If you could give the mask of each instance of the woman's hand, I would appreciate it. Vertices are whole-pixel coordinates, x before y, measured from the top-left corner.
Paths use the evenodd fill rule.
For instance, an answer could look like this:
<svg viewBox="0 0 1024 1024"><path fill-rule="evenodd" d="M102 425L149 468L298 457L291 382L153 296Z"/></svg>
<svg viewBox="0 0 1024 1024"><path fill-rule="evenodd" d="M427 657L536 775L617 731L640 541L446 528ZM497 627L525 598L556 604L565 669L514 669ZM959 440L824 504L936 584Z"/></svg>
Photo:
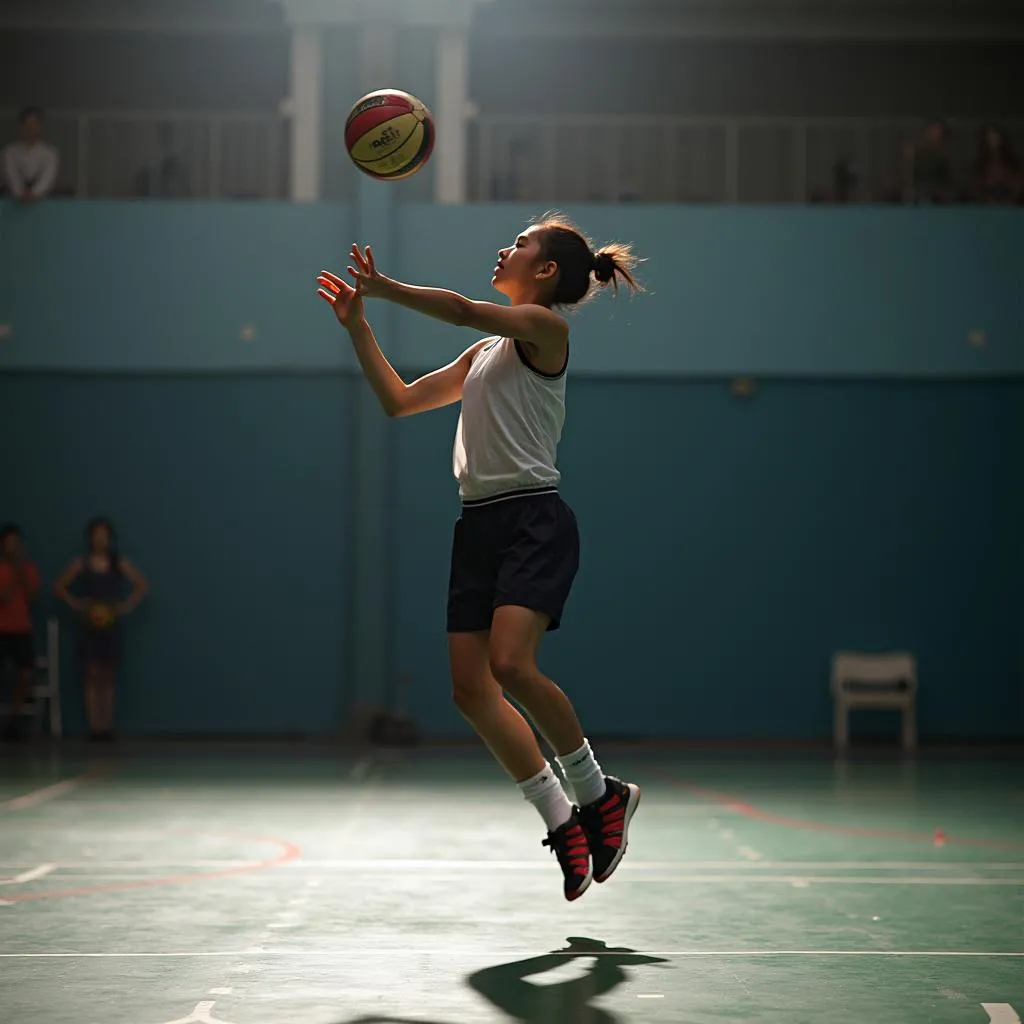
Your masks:
<svg viewBox="0 0 1024 1024"><path fill-rule="evenodd" d="M353 243L350 254L357 267L348 266L348 273L354 278L356 285L364 296L372 298L377 297L385 297L387 286L392 282L377 271L372 251L369 244L362 253L358 245Z"/></svg>
<svg viewBox="0 0 1024 1024"><path fill-rule="evenodd" d="M358 283L354 287L335 275L323 270L316 280L321 286L316 293L331 305L338 321L348 330L364 321L363 294Z"/></svg>

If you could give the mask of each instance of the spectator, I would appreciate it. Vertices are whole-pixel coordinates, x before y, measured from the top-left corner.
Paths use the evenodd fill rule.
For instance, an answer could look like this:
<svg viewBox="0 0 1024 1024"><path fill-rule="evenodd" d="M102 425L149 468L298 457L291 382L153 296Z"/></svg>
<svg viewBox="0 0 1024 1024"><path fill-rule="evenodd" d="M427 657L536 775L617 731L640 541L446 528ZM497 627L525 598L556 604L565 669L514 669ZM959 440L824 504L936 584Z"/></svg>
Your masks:
<svg viewBox="0 0 1024 1024"><path fill-rule="evenodd" d="M25 722L19 715L31 693L35 662L31 604L39 588L40 580L38 569L26 555L19 528L12 523L0 527L0 672L10 665L14 671L9 719L6 734L8 739L17 740L26 738Z"/></svg>
<svg viewBox="0 0 1024 1024"><path fill-rule="evenodd" d="M43 140L43 111L38 107L26 107L18 117L19 139L5 146L0 157L0 169L5 192L23 201L31 201L49 195L53 190L56 182L59 160L57 148Z"/></svg>
<svg viewBox="0 0 1024 1024"><path fill-rule="evenodd" d="M843 204L855 201L859 177L855 163L851 158L843 157L836 161L832 169L834 202Z"/></svg>
<svg viewBox="0 0 1024 1024"><path fill-rule="evenodd" d="M943 119L935 119L926 126L919 140L908 145L905 154L905 200L917 204L939 204L952 202L955 197L952 162L948 149L948 124Z"/></svg>
<svg viewBox="0 0 1024 1024"><path fill-rule="evenodd" d="M93 740L112 740L113 734L115 680L121 652L121 617L132 612L148 591L148 583L139 570L118 552L113 524L108 519L98 518L88 524L85 531L86 554L74 559L55 586L56 595L82 615L79 637L79 654L84 669L87 715ZM125 597L128 585L132 591ZM78 593L70 592L73 585Z"/></svg>
<svg viewBox="0 0 1024 1024"><path fill-rule="evenodd" d="M976 159L972 192L976 202L987 204L1016 204L1022 200L1022 181L1020 165L1011 142L999 128L993 125L987 125L980 134L978 154Z"/></svg>

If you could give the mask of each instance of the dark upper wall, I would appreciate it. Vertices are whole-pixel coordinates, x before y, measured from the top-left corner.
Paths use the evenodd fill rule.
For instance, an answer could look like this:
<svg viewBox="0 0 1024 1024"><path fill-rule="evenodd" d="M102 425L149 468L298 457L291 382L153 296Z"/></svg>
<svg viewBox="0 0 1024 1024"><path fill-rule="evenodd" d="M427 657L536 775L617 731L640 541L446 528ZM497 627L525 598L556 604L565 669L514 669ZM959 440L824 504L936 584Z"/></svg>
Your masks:
<svg viewBox="0 0 1024 1024"><path fill-rule="evenodd" d="M1024 117L1024 43L986 44L639 39L615 40L584 39L567 45L565 41L495 35L478 26L472 49L472 95L483 113L566 112L644 113L701 116L860 116L894 118L934 115Z"/></svg>
<svg viewBox="0 0 1024 1024"><path fill-rule="evenodd" d="M1024 117L1024 43L946 43L661 39L580 39L573 42L508 34L481 18L473 29L471 61L471 92L482 113L644 113L701 116L862 116L892 118L933 115ZM289 37L286 25L246 33L184 34L125 32L0 31L0 109L12 109L30 101L61 109L275 110L288 91ZM421 32L424 47L433 48L429 35Z"/></svg>
<svg viewBox="0 0 1024 1024"><path fill-rule="evenodd" d="M276 110L289 89L289 35L283 28L276 32L210 35L82 32L0 32L0 108L13 109L29 102L67 110Z"/></svg>

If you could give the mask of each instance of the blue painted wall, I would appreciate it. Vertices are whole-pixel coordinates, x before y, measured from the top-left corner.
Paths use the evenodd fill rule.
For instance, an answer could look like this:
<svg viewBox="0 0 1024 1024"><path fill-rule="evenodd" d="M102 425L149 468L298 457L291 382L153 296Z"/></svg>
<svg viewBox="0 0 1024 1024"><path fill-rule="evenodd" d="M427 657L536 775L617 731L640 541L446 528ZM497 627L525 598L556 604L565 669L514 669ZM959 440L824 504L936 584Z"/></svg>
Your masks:
<svg viewBox="0 0 1024 1024"><path fill-rule="evenodd" d="M577 370L612 375L764 373L790 375L983 375L1024 372L1024 210L897 208L720 208L581 206L570 211L597 240L631 239L648 259L641 272L651 294L632 301L597 301L577 314ZM413 282L439 284L486 299L495 255L537 211L513 205L446 207L417 203L394 203L392 238L361 237L382 219L367 206L383 193L372 182L359 204L53 202L30 210L0 202L0 321L14 330L0 349L0 368L156 368L275 367L316 369L355 365L320 303L311 301L313 277L324 264L343 269L352 238L376 243L383 271ZM451 358L461 339L445 326L400 310L384 343L393 359L419 367ZM988 335L984 348L969 347L966 334L979 327ZM238 343L244 325L257 329L253 342Z"/></svg>
<svg viewBox="0 0 1024 1024"><path fill-rule="evenodd" d="M663 207L628 206L574 206L569 212L596 241L631 240L648 262L639 271L651 293L638 299L594 302L577 313L576 369L618 377L655 374L912 375L985 375L1004 372L1024 373L1024 211L907 208ZM402 204L394 255L380 253L385 274L391 266L405 281L441 283L486 298L497 249L511 242L524 224L543 211L516 205L454 208ZM450 356L455 343L448 328L403 312L396 319L400 357L421 366ZM968 331L983 328L989 338L984 349L967 346Z"/></svg>
<svg viewBox="0 0 1024 1024"><path fill-rule="evenodd" d="M22 523L29 547L50 585L82 546L82 530L89 517L104 513L118 524L122 549L150 579L153 592L126 624L126 644L118 720L124 733L259 733L328 732L339 728L347 701L349 539L352 429L350 411L354 378L338 374L320 376L72 376L10 373L0 376L0 406L4 411L6 442L0 447L1 517ZM69 728L74 732L83 727L79 682L74 668L73 617L62 609ZM52 611L57 603L46 594L41 610Z"/></svg>
<svg viewBox="0 0 1024 1024"><path fill-rule="evenodd" d="M11 336L0 348L0 368L146 370L335 368L354 364L316 296L315 275L327 262L336 262L354 228L351 209L344 205L305 206L281 203L53 202L35 207L0 202L0 323L10 326ZM252 340L240 340L246 326L254 328Z"/></svg>
<svg viewBox="0 0 1024 1024"><path fill-rule="evenodd" d="M576 698L590 732L656 736L806 738L828 735L827 658L837 646L911 646L921 658L924 735L1024 735L1024 379L1024 220L1017 211L587 208L570 210L598 239L630 237L650 260L642 272L652 294L633 300L602 298L578 314L563 461L565 492L582 521L585 560L563 631L546 642L543 662ZM536 211L504 206L448 208L402 202L382 212L363 194L356 205L54 203L29 210L0 205L0 323L12 327L0 350L0 404L8 424L26 425L0 447L0 517L21 521L50 580L75 551L84 519L101 511L121 522L125 550L150 574L155 592L131 626L121 695L125 732L332 732L342 727L352 693L387 691L398 673L413 677L412 708L431 735L469 734L448 703L443 619L448 552L457 503L449 462L456 409L368 428L352 356L311 283L321 265L341 267L351 235L385 225L378 247L384 272L485 297L495 250ZM472 340L472 334L371 305L386 350L408 375L446 361ZM382 679L355 679L357 627L358 576L379 565L375 597L386 604ZM731 373L762 374L757 395L740 402L727 392ZM377 452L387 476L370 484L366 460ZM964 343L972 327L988 332L983 349ZM374 516L387 528L361 549ZM626 683L633 703L613 700Z"/></svg>
<svg viewBox="0 0 1024 1024"><path fill-rule="evenodd" d="M751 400L733 399L725 381L619 381L590 378L569 383L569 416L561 453L565 495L581 520L582 566L562 630L545 640L543 666L568 689L591 732L646 737L819 739L830 734L828 660L834 649L908 648L918 653L922 678L920 721L923 735L975 737L1024 734L1024 473L1024 382L783 380L765 382ZM450 450L456 415L447 410L396 423L398 519L393 581L396 667L412 676L411 707L439 734L461 731L459 716L448 706L443 618L448 549L458 507L450 477Z"/></svg>

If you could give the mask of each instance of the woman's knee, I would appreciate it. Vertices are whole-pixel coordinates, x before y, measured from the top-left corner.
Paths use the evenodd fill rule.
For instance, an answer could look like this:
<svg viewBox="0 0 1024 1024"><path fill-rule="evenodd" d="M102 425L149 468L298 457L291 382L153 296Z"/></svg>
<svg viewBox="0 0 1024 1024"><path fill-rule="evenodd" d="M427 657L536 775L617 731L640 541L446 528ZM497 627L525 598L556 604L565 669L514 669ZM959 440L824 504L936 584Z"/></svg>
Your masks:
<svg viewBox="0 0 1024 1024"><path fill-rule="evenodd" d="M523 691L536 677L537 671L532 652L514 645L504 645L494 643L489 653L489 665L490 673L502 688L515 696Z"/></svg>
<svg viewBox="0 0 1024 1024"><path fill-rule="evenodd" d="M494 700L501 699L501 692L488 670L487 647L486 637L478 637L472 634L451 636L449 643L452 696L455 704L463 714L469 717Z"/></svg>
<svg viewBox="0 0 1024 1024"><path fill-rule="evenodd" d="M495 611L489 640L488 657L490 672L502 687L514 696L518 696L528 690L537 680L539 675L536 664L536 651L547 624L547 617L528 608L517 606L499 606Z"/></svg>

